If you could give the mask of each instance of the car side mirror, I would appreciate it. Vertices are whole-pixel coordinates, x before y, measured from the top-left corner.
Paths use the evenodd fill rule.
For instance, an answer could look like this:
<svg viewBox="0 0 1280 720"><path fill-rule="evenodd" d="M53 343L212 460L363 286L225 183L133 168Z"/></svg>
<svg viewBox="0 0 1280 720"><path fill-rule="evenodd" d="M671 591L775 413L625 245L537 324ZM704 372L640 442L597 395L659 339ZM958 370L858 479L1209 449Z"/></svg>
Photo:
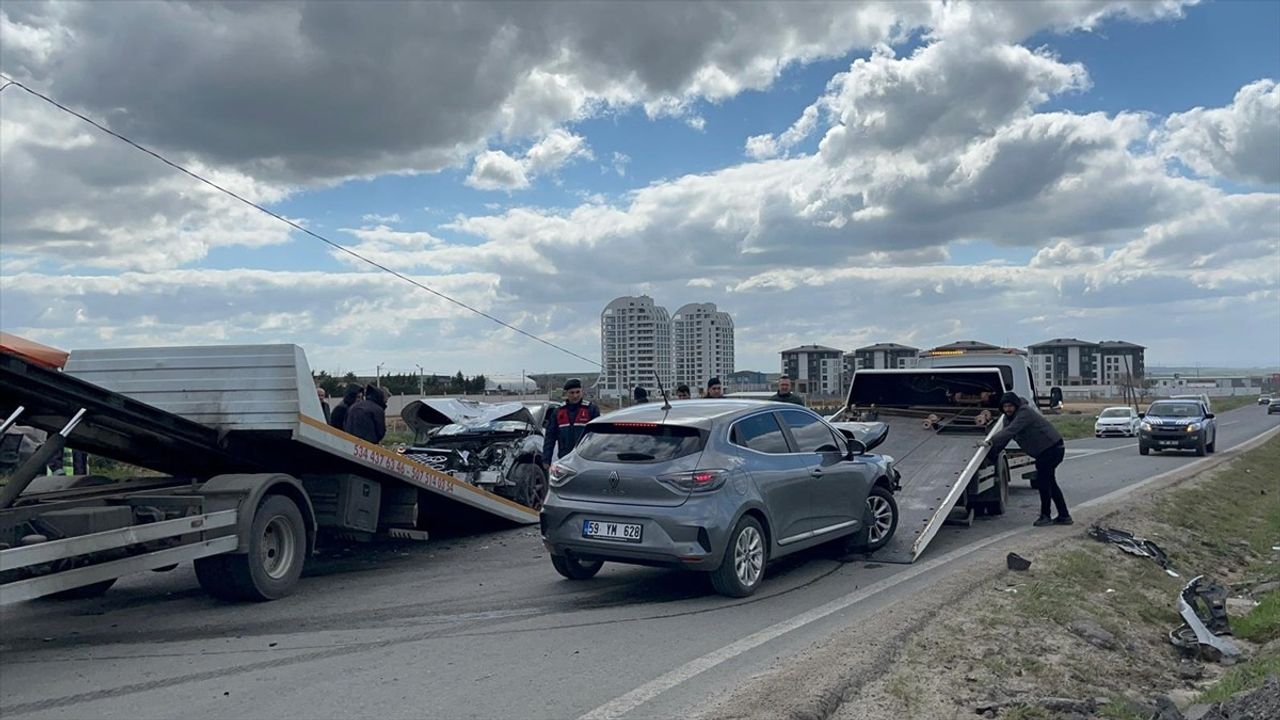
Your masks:
<svg viewBox="0 0 1280 720"><path fill-rule="evenodd" d="M867 450L866 446L862 441L855 439L848 439L848 457L851 459L860 455L866 454Z"/></svg>
<svg viewBox="0 0 1280 720"><path fill-rule="evenodd" d="M1215 414L1213 413L1208 413L1205 417L1210 420L1215 419Z"/></svg>

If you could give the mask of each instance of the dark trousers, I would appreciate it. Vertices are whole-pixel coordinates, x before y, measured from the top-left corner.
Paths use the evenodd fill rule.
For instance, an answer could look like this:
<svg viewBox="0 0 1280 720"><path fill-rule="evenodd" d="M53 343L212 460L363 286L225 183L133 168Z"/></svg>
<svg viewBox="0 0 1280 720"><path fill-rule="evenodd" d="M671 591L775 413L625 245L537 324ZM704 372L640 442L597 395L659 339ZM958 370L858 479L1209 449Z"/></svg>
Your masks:
<svg viewBox="0 0 1280 720"><path fill-rule="evenodd" d="M1060 517L1069 517L1069 512L1066 505L1065 500L1056 480L1056 469L1063 462L1065 450L1064 444L1059 444L1043 452L1035 458L1035 466L1037 474L1037 483L1041 501L1040 516L1050 516L1050 507L1051 501L1055 505Z"/></svg>

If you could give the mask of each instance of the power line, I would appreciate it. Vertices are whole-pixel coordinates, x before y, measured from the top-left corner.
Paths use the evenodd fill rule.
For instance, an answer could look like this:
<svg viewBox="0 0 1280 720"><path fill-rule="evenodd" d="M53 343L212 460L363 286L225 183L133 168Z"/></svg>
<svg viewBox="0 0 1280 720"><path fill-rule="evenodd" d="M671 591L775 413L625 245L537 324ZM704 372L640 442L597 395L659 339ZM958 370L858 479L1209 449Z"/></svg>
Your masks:
<svg viewBox="0 0 1280 720"><path fill-rule="evenodd" d="M231 191L119 133L35 90L1 73L0 79L5 81L0 92L12 86L17 87L31 95L85 122L186 175L208 186L360 261L394 276L418 288L526 337L571 356L603 368L603 364L513 325L501 319L430 287L402 273L366 257L343 245L296 223L289 219Z"/></svg>

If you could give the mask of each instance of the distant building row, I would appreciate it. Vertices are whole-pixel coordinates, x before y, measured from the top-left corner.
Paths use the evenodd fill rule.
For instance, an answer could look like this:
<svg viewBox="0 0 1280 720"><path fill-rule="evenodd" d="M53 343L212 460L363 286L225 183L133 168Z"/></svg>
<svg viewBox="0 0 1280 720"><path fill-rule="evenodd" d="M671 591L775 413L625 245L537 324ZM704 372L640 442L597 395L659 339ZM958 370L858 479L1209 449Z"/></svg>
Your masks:
<svg viewBox="0 0 1280 720"><path fill-rule="evenodd" d="M1046 387L1139 384L1145 374L1145 347L1124 341L1085 342L1070 337L1033 344L1027 348L1029 363L1037 385ZM781 371L792 378L801 394L841 395L853 372L862 369L895 369L916 367L921 349L894 343L878 343L846 352L837 348L819 345L801 345L781 352ZM1002 349L997 346L966 339L934 348L931 352L967 352Z"/></svg>
<svg viewBox="0 0 1280 720"><path fill-rule="evenodd" d="M735 354L734 324L731 316L710 303L686 304L671 315L664 307L656 305L650 296L620 297L609 303L601 314L601 353L604 366L597 385L600 396L613 397L630 394L637 385L654 391L658 380L669 390L681 382L693 387L702 386L712 377L724 378L734 372Z"/></svg>

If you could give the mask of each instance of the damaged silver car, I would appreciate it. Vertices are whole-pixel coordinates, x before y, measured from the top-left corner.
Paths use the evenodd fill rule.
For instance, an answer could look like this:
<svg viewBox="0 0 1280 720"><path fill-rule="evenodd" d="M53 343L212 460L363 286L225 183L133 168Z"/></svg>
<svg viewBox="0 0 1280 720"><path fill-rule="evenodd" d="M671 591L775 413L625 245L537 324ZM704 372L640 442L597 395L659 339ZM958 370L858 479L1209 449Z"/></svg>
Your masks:
<svg viewBox="0 0 1280 720"><path fill-rule="evenodd" d="M547 474L540 460L544 436L543 424L547 413L556 407L554 403L489 403L452 399L426 399L409 403L400 414L415 435L413 445L398 450L407 457L460 480L497 494L536 510L541 508L548 489Z"/></svg>

